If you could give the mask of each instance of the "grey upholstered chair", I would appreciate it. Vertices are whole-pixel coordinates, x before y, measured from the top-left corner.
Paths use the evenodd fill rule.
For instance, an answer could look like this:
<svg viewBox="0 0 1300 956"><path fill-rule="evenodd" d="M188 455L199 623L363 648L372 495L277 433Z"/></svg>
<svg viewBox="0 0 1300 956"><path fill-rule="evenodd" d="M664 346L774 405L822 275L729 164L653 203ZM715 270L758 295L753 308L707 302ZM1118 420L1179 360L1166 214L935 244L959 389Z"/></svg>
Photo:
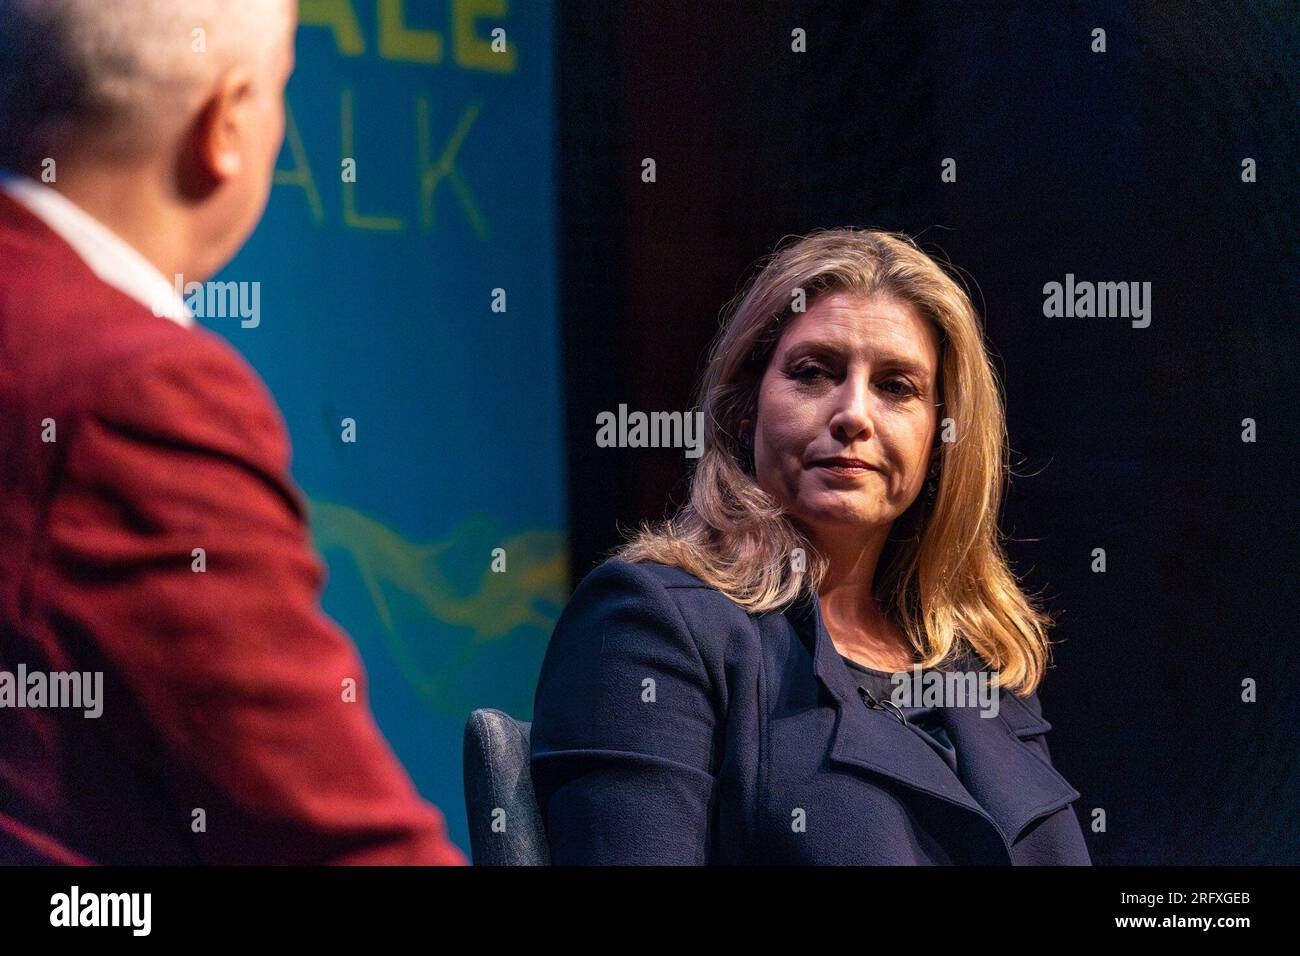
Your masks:
<svg viewBox="0 0 1300 956"><path fill-rule="evenodd" d="M498 709L480 709L472 712L466 724L463 751L463 771L472 860L475 865L550 865L550 856L542 820L535 798L530 772L529 723L518 721Z"/></svg>

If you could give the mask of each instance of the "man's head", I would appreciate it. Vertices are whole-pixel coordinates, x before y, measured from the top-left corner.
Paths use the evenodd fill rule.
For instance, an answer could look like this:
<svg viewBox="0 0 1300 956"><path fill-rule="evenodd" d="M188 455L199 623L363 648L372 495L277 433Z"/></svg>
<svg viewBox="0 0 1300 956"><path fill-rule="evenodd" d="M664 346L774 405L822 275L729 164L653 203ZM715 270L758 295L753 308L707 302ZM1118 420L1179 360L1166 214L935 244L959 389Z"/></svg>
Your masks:
<svg viewBox="0 0 1300 956"><path fill-rule="evenodd" d="M126 4L97 0L0 0L0 166L38 177L53 159L57 184L81 178L101 186L120 184L119 200L184 223L189 251L183 262L188 278L205 279L222 266L248 237L264 209L284 131L283 91L293 67L293 36L296 25L296 0L131 0Z"/></svg>

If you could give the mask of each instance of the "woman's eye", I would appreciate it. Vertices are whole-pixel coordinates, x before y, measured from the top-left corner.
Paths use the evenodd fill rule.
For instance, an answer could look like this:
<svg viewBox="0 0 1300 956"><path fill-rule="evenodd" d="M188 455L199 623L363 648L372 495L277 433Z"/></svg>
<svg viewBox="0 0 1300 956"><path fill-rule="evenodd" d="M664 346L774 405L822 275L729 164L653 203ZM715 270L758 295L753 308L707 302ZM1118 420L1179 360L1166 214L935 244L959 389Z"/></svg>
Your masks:
<svg viewBox="0 0 1300 956"><path fill-rule="evenodd" d="M918 394L916 389L906 380L898 379L891 379L881 385L891 394L897 397L909 397Z"/></svg>
<svg viewBox="0 0 1300 956"><path fill-rule="evenodd" d="M793 378L800 381L809 381L829 373L819 364L809 362L795 367L790 373Z"/></svg>

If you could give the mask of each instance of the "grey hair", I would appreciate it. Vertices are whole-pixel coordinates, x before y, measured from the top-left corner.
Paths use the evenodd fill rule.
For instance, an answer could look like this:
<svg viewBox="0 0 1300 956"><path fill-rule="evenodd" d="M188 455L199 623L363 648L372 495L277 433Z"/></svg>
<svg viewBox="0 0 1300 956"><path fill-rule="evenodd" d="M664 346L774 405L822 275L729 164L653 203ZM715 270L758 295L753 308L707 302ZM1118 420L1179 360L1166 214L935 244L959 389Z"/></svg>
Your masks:
<svg viewBox="0 0 1300 956"><path fill-rule="evenodd" d="M188 106L229 64L263 56L284 33L277 28L294 7L292 3L269 0L132 0L120 4L101 0L0 0L0 164L21 170L60 149L91 142L96 150L130 154L149 147L170 123L186 118Z"/></svg>

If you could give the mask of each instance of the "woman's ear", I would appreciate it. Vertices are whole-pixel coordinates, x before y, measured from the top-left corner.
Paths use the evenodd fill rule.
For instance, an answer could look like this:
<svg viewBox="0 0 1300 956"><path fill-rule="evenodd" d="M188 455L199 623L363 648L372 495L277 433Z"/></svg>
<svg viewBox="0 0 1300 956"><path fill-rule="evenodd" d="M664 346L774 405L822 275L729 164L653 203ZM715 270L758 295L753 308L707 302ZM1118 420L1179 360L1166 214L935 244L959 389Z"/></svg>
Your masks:
<svg viewBox="0 0 1300 956"><path fill-rule="evenodd" d="M750 419L743 419L739 427L740 433L739 437L742 448L746 449L751 458L753 457L756 437L756 428L754 422Z"/></svg>

